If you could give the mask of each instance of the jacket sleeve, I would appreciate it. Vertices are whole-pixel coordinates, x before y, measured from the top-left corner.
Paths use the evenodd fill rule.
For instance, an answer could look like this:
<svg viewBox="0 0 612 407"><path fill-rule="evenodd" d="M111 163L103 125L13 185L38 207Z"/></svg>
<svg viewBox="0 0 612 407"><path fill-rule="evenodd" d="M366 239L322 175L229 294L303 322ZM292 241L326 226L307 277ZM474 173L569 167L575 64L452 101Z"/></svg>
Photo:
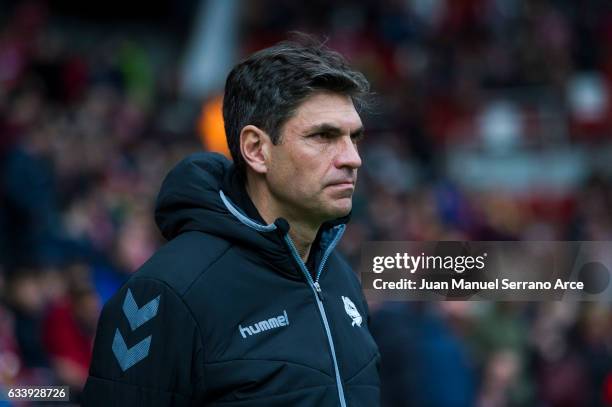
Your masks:
<svg viewBox="0 0 612 407"><path fill-rule="evenodd" d="M89 374L83 393L82 405L86 407L109 406L117 407L128 406L188 406L196 403L203 395L203 359L201 337L198 327L190 311L179 296L166 284L158 280L146 278L132 278L112 297L104 307L98 324Z"/></svg>

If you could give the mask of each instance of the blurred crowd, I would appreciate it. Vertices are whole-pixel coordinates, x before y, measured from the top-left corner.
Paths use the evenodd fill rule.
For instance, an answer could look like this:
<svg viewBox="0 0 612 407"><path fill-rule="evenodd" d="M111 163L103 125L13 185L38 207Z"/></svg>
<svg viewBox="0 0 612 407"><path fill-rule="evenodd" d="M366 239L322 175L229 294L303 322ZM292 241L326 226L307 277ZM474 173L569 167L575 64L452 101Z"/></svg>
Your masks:
<svg viewBox="0 0 612 407"><path fill-rule="evenodd" d="M360 148L364 158L351 222L340 249L357 266L361 242L376 240L612 240L612 168L601 152L612 152L612 6L604 0L475 0L293 1L253 0L239 8L239 54L244 55L282 39L293 29L326 36L328 45L346 55L371 80L376 102L363 116L368 133ZM100 307L163 242L153 222L152 207L164 174L182 157L203 148L195 129L202 100L181 97L178 60L183 46L161 41L157 29L107 33L87 24L68 24L41 2L17 3L4 7L0 24L0 356L0 386L70 384L75 401L85 381ZM385 406L571 407L612 406L612 313L609 303L490 303L449 302L372 304L372 327L383 356L383 401ZM512 162L501 175L485 164L475 176L468 176L471 160L457 167L457 157L489 158L493 162ZM543 157L557 157L564 171L547 168ZM580 151L582 159L563 161L567 151Z"/></svg>

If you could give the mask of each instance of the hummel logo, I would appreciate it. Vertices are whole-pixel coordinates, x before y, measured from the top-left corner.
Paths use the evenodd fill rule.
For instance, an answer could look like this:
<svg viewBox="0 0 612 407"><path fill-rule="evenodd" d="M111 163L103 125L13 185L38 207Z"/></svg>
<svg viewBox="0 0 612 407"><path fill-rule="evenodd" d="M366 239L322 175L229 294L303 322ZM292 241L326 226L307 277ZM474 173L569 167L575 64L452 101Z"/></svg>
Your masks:
<svg viewBox="0 0 612 407"><path fill-rule="evenodd" d="M113 340L112 349L122 370L126 370L146 357L149 351L152 335L150 335L132 347L128 349L124 339L119 330L120 329L116 329L114 338Z"/></svg>
<svg viewBox="0 0 612 407"><path fill-rule="evenodd" d="M249 336L250 336L272 329L290 325L286 310L284 310L282 315L258 322L252 325L245 327L239 326L239 331L243 338L247 338L247 332Z"/></svg>
<svg viewBox="0 0 612 407"><path fill-rule="evenodd" d="M148 336L129 349L119 329L116 329L112 345L112 350L123 372L145 358L149 352L152 335ZM129 287L122 308L132 332L156 316L158 311L161 295L151 300L146 304L139 308Z"/></svg>

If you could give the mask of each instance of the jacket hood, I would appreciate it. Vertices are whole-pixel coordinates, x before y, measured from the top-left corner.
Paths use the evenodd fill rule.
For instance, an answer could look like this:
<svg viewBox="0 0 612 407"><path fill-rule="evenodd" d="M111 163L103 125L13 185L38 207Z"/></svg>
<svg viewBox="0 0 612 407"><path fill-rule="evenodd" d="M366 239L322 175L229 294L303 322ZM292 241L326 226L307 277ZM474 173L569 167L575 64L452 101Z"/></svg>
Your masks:
<svg viewBox="0 0 612 407"><path fill-rule="evenodd" d="M233 164L225 157L216 153L194 153L181 161L169 172L162 184L156 203L155 220L163 236L169 241L182 233L190 231L200 231L217 236L232 243L253 248L277 265L288 266L293 269L290 252L283 240L289 229L288 223L282 218L277 219L274 224L262 225L247 217L222 191L223 180L233 169ZM331 240L328 236L334 227L348 221L348 216L323 225L324 242Z"/></svg>
<svg viewBox="0 0 612 407"><path fill-rule="evenodd" d="M265 244L268 238L245 226L235 215L231 213L227 205L223 200L221 191L224 179L232 169L233 165L228 159L218 153L195 153L180 161L168 174L164 180L157 198L155 212L155 221L162 234L167 240L171 240L180 234L189 231L200 231L212 234L231 241L244 240L257 245Z"/></svg>

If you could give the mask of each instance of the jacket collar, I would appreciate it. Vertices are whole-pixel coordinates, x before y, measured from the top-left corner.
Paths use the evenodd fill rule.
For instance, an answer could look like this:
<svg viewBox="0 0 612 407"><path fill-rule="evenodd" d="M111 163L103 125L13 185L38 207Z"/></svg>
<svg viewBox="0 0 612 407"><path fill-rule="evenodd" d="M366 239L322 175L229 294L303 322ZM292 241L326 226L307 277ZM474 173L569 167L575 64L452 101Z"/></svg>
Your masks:
<svg viewBox="0 0 612 407"><path fill-rule="evenodd" d="M343 234L346 226L346 222L350 218L350 214L346 216L333 221L324 223L319 231L311 252L311 257L312 261L307 262L310 269L307 269L315 279L320 272L319 267L322 261L326 261ZM219 194L221 199L229 212L237 219L246 226L260 233L275 233L285 240L288 238L289 227L287 221L282 218L278 218L274 223L268 224L261 223L256 220L251 218L228 198L224 191L220 189ZM297 253L290 253L294 259L295 257L301 270L300 259L296 257ZM286 247L290 252L295 249L291 247Z"/></svg>
<svg viewBox="0 0 612 407"><path fill-rule="evenodd" d="M297 278L302 278L285 240L290 225L281 217L269 225L264 223L255 208L249 213L232 199L232 195L224 190L228 174L235 171L232 163L223 156L213 153L195 153L185 158L170 171L163 183L156 202L155 217L158 226L164 237L170 240L182 233L190 231L201 231L218 237L239 246L253 249L259 259L284 273L292 274ZM347 217L323 224L319 232L319 240L313 245L314 265L309 268L314 269L325 252L330 252L327 245L337 239L332 238L343 228L337 228L348 221ZM245 199L247 210L250 199Z"/></svg>

